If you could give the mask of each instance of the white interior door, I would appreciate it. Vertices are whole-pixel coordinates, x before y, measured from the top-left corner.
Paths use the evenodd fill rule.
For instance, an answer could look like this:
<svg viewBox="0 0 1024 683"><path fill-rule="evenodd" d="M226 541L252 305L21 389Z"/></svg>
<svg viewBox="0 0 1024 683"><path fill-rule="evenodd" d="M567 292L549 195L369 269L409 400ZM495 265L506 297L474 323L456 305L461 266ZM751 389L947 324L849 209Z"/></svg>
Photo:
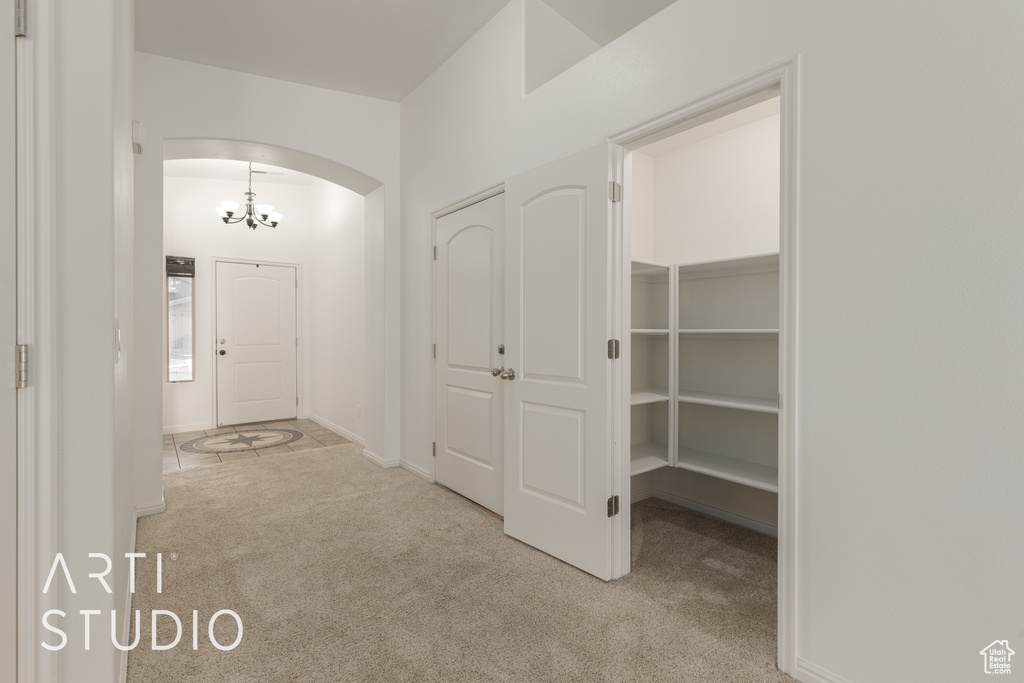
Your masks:
<svg viewBox="0 0 1024 683"><path fill-rule="evenodd" d="M17 487L17 434L15 377L16 313L16 170L15 139L16 129L15 106L15 61L14 2L7 1L0 12L0 132L0 245L0 330L0 345L2 380L0 395L0 431L5 437L0 445L0 546L5 550L0 555L0 680L16 681L17 607Z"/></svg>
<svg viewBox="0 0 1024 683"><path fill-rule="evenodd" d="M221 262L216 263L216 315L217 425L230 425L292 418L297 416L297 362L296 271L294 267Z"/></svg>
<svg viewBox="0 0 1024 683"><path fill-rule="evenodd" d="M505 526L506 533L605 580L612 578L611 546L614 529L608 514L608 501L613 492L611 413L611 362L607 352L611 329L611 248L609 196L610 158L607 146L595 148L509 179L506 184L506 365L516 370L506 389Z"/></svg>
<svg viewBox="0 0 1024 683"><path fill-rule="evenodd" d="M437 261L435 265L435 333L437 348L435 367L435 432L436 444L435 477L437 482L499 514L503 513L504 381L491 371L502 366L504 358L498 347L503 343L504 198L498 195L438 219L436 225Z"/></svg>

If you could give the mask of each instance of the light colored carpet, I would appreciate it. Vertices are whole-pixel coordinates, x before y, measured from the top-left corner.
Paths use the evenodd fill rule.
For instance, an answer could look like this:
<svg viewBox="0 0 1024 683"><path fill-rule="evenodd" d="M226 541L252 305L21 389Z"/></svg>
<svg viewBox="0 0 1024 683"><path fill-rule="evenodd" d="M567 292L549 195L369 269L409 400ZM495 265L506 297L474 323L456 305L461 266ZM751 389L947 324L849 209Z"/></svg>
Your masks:
<svg viewBox="0 0 1024 683"><path fill-rule="evenodd" d="M128 680L134 683L166 681L787 681L775 668L775 540L653 500L634 505L636 559L632 575L608 585L502 534L501 520L401 469L383 470L362 458L356 445L345 445L165 473L166 513L139 520L136 551L150 554L139 566L133 609L142 609L143 644L129 654ZM205 631L211 614L229 608L241 615L245 631L240 646L227 653L213 648ZM183 641L169 651L150 650L150 613L154 608L173 611L184 620ZM215 633L219 642L229 645L236 632L230 619L220 619ZM163 593L156 594L154 555L163 552ZM191 613L200 612L199 649L192 651ZM173 640L173 621L160 619L159 643Z"/></svg>

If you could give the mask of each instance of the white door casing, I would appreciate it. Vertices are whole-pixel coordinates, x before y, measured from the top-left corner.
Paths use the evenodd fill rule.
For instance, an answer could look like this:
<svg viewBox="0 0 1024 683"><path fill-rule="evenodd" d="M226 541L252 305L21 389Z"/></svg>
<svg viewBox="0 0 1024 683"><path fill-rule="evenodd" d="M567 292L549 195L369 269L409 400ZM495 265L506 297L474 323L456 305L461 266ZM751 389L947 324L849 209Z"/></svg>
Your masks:
<svg viewBox="0 0 1024 683"><path fill-rule="evenodd" d="M435 365L435 434L436 444L435 477L437 482L499 514L503 514L504 446L504 381L491 373L493 369L501 367L505 357L499 353L499 345L503 344L504 272L504 197L500 194L439 218L436 222L435 313L436 360Z"/></svg>
<svg viewBox="0 0 1024 683"><path fill-rule="evenodd" d="M608 498L618 493L612 465L612 375L607 342L612 337L611 284L612 264L611 205L608 195L612 149L605 144L509 179L506 184L505 258L506 268L506 365L516 371L506 390L505 533L605 580L613 579L612 546L616 530L608 514Z"/></svg>
<svg viewBox="0 0 1024 683"><path fill-rule="evenodd" d="M221 426L292 418L297 416L297 354L296 267L246 263L216 262L216 325L214 349L217 371L217 424Z"/></svg>
<svg viewBox="0 0 1024 683"><path fill-rule="evenodd" d="M0 450L0 546L6 550L0 554L0 680L17 681L17 620L18 556L14 549L18 548L18 488L17 391L15 387L15 348L17 341L16 250L16 109L16 45L13 2L6 2L0 14L0 100L0 218L0 241L4 246L0 251L0 353L3 359L0 363L0 431L4 436Z"/></svg>

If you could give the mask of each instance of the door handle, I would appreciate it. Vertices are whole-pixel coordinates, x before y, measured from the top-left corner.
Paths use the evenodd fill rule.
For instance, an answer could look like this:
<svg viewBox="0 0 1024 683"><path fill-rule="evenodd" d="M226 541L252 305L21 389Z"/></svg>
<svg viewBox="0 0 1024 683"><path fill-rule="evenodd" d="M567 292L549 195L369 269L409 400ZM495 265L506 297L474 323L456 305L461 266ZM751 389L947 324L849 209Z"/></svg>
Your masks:
<svg viewBox="0 0 1024 683"><path fill-rule="evenodd" d="M500 375L504 372L504 368L503 366L499 368L494 368L490 371L491 375L496 377Z"/></svg>
<svg viewBox="0 0 1024 683"><path fill-rule="evenodd" d="M220 350L218 354L222 356L227 354L226 350Z"/></svg>
<svg viewBox="0 0 1024 683"><path fill-rule="evenodd" d="M514 369L509 369L500 373L500 378L504 380L515 380L515 373Z"/></svg>

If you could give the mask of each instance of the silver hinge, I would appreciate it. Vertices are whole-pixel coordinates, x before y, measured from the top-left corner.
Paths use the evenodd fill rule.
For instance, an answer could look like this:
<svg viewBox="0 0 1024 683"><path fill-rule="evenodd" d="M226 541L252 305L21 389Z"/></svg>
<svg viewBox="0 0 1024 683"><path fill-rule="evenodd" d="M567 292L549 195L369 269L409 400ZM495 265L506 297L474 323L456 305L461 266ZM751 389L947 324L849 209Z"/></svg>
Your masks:
<svg viewBox="0 0 1024 683"><path fill-rule="evenodd" d="M437 351L436 344L432 344L432 355L435 360L437 357Z"/></svg>
<svg viewBox="0 0 1024 683"><path fill-rule="evenodd" d="M26 344L20 344L16 346L16 388L28 388L28 348Z"/></svg>
<svg viewBox="0 0 1024 683"><path fill-rule="evenodd" d="M434 246L432 251L433 255L433 260L436 261L438 253L437 246Z"/></svg>
<svg viewBox="0 0 1024 683"><path fill-rule="evenodd" d="M620 356L620 344L619 340L615 339L609 339L608 342L608 359L618 359Z"/></svg>
<svg viewBox="0 0 1024 683"><path fill-rule="evenodd" d="M436 457L436 442L433 442L432 445L432 457Z"/></svg>
<svg viewBox="0 0 1024 683"><path fill-rule="evenodd" d="M609 518L614 516L618 514L620 510L620 499L618 495L616 495L609 498L607 504L607 510Z"/></svg>
<svg viewBox="0 0 1024 683"><path fill-rule="evenodd" d="M620 183L613 181L609 181L609 198L612 203L617 203L622 201L622 187Z"/></svg>
<svg viewBox="0 0 1024 683"><path fill-rule="evenodd" d="M16 12L15 21L15 37L23 37L27 36L27 0L17 0L15 12Z"/></svg>
<svg viewBox="0 0 1024 683"><path fill-rule="evenodd" d="M780 411L781 409L781 393L777 393L777 407Z"/></svg>

